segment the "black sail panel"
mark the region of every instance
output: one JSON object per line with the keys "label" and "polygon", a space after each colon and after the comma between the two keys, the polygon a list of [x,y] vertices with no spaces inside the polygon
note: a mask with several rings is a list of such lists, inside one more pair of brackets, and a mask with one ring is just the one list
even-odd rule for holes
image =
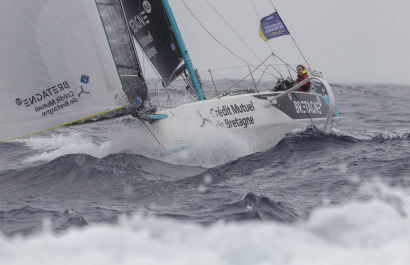
{"label": "black sail panel", "polygon": [[173,79],[175,71],[182,61],[178,44],[172,31],[161,0],[121,0],[128,25],[131,33],[164,81],[167,86]]}
{"label": "black sail panel", "polygon": [[141,68],[134,48],[121,5],[120,0],[98,0],[97,4],[100,14],[113,55],[115,63],[117,67],[123,87],[129,103],[133,103],[138,96],[140,98],[145,101],[148,98],[147,87],[144,79],[141,73]]}

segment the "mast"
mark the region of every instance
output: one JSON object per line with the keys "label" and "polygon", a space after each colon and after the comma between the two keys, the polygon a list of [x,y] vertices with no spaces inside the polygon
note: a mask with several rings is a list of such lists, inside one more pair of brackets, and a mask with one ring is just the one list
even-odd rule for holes
{"label": "mast", "polygon": [[182,36],[177,25],[175,18],[169,5],[168,0],[162,0],[163,5],[171,25],[171,27],[174,33],[182,55],[184,60],[190,76],[199,100],[200,101],[204,100],[204,97],[196,75],[191,61],[187,53],[187,50],[185,46],[183,41]]}

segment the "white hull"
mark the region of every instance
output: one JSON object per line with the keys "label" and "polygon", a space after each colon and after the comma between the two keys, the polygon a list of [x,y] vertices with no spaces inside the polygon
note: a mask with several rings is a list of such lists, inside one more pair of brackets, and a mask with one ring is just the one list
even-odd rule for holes
{"label": "white hull", "polygon": [[[301,93],[296,92],[292,95],[285,96],[279,101],[271,103],[266,99],[280,93],[265,92],[259,93],[230,96],[186,104],[167,110],[157,112],[157,114],[167,114],[168,118],[150,124],[155,135],[163,148],[163,156],[170,156],[181,152],[189,155],[196,151],[201,152],[208,146],[222,150],[240,147],[238,157],[266,150],[276,145],[286,134],[295,129],[314,124],[318,125],[325,122],[329,107],[326,103],[326,98],[315,94]],[[302,109],[301,104],[306,107]]]}

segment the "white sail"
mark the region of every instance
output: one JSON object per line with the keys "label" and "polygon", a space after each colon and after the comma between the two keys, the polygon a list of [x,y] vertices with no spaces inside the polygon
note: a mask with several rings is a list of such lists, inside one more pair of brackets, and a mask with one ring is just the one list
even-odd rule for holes
{"label": "white sail", "polygon": [[17,138],[122,107],[127,104],[118,74],[96,4],[94,0],[14,0],[3,2],[0,11],[0,89],[1,93],[0,102],[0,141]]}

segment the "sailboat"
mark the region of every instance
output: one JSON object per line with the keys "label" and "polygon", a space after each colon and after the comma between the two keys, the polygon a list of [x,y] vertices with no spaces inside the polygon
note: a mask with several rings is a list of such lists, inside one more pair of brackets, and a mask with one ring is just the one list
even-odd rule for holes
{"label": "sailboat", "polygon": [[[167,0],[25,0],[4,2],[0,11],[0,84],[1,88],[0,107],[2,114],[0,118],[0,141],[9,141],[103,114],[121,111],[125,114],[131,113],[150,130],[161,147],[163,157],[195,149],[201,141],[201,133],[237,138],[249,145],[248,154],[265,150],[275,145],[291,130],[314,124],[322,124],[325,132],[330,130],[333,119],[339,117],[333,93],[329,84],[317,75],[311,74],[308,79],[285,90],[261,92],[251,89],[238,93],[226,93],[207,99],[204,94],[198,74],[193,66],[172,11]],[[146,82],[141,69],[138,50],[142,51],[161,77],[163,86],[167,87],[182,74],[187,81],[187,86],[196,96],[196,101],[170,108],[159,110],[151,105]],[[309,81],[316,87],[308,93],[296,91]]]}

